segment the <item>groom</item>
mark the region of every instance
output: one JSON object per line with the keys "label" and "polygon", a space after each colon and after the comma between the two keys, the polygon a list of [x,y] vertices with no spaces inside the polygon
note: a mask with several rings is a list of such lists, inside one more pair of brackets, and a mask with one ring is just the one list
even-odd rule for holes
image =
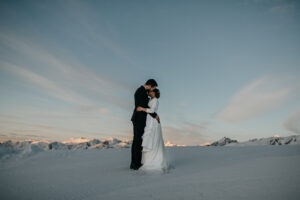
{"label": "groom", "polygon": [[[146,121],[147,113],[145,112],[140,112],[136,110],[140,106],[145,108],[149,108],[148,103],[149,99],[148,96],[148,92],[153,90],[158,86],[156,81],[153,79],[149,79],[145,84],[139,87],[136,91],[134,95],[135,104],[135,108],[132,115],[131,120],[133,124],[134,132],[134,136],[132,144],[131,153],[131,160],[130,169],[138,170],[142,165],[141,163],[142,155],[142,136],[144,133],[144,129],[146,125]],[[159,119],[158,115],[154,112],[149,114],[154,118]]]}

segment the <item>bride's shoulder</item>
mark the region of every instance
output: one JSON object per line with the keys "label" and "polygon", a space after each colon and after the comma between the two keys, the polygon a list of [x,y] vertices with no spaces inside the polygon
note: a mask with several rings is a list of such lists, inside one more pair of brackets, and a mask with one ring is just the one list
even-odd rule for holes
{"label": "bride's shoulder", "polygon": [[155,97],[150,100],[154,101],[158,101],[159,100]]}
{"label": "bride's shoulder", "polygon": [[151,102],[153,105],[153,103],[157,103],[158,101],[158,99],[156,98],[150,98],[152,99],[148,102]]}
{"label": "bride's shoulder", "polygon": [[157,98],[153,98],[153,102],[158,103],[158,99]]}

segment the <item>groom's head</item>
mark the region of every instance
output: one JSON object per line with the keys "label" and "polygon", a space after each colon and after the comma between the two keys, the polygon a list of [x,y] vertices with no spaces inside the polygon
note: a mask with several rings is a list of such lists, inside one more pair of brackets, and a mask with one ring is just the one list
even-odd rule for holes
{"label": "groom's head", "polygon": [[147,90],[151,91],[155,89],[158,85],[156,81],[153,79],[149,79],[149,81],[148,79],[144,85]]}

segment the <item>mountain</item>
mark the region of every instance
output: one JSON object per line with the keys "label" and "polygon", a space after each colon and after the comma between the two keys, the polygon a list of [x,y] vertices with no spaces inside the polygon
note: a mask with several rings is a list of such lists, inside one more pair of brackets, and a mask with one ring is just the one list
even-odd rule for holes
{"label": "mountain", "polygon": [[[95,139],[97,138],[89,139],[81,137],[79,138],[71,138],[67,140],[59,142],[59,141],[35,140],[23,140],[15,141],[9,140],[0,142],[0,159],[7,158],[11,156],[11,155],[26,156],[39,152],[43,151],[64,150],[70,150],[93,149],[122,148],[131,148],[132,140],[122,140],[112,137],[104,139]],[[269,145],[281,145],[300,144],[300,135],[293,135],[291,136],[283,137],[275,136],[266,138],[254,139],[249,140],[244,142],[239,142],[236,140],[231,139],[227,137],[224,137],[219,140],[212,143],[201,145],[199,146],[246,146]],[[166,141],[164,146],[173,147],[186,146],[182,145],[173,144],[168,141]]]}
{"label": "mountain", "polygon": [[206,145],[207,146],[222,146],[232,143],[237,143],[237,140],[233,140],[229,138],[225,137],[224,137],[218,141],[216,141],[210,144]]}
{"label": "mountain", "polygon": [[248,146],[267,145],[285,145],[296,144],[300,144],[300,135],[294,135],[290,136],[282,137],[276,135],[276,136],[266,138],[262,138],[258,139],[257,138],[242,142],[238,142],[237,140],[233,140],[229,138],[225,137],[224,137],[218,141],[214,142],[210,144],[204,145],[207,146]]}
{"label": "mountain", "polygon": [[[130,148],[132,144],[132,140],[122,140],[115,138],[111,137],[104,139],[95,139],[97,138],[90,139],[81,137],[79,138],[71,138],[67,140],[59,142],[60,141],[52,141],[52,142],[45,140],[33,140],[29,139],[12,141],[13,140],[4,141],[0,142],[0,159],[3,158],[8,157],[11,155],[18,154],[21,156],[30,155],[42,151],[65,150],[69,150],[92,149],[96,149],[119,148]],[[181,145],[172,144],[168,140],[165,144],[165,146],[183,146]]]}
{"label": "mountain", "polygon": [[17,154],[21,155],[21,156],[33,154],[37,152],[43,151],[64,150],[68,150],[91,149],[95,149],[118,148],[127,148],[131,147],[132,141],[126,140],[121,140],[111,137],[103,140],[92,138],[94,139],[89,139],[81,137],[82,138],[71,138],[68,140],[60,142],[56,141],[51,142],[46,140],[21,140],[13,141],[11,140],[0,142],[0,159],[7,157],[10,157],[10,155]]}

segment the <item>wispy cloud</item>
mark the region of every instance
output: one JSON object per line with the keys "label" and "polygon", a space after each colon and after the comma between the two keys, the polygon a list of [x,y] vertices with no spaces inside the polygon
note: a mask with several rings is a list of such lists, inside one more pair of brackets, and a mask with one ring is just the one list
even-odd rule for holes
{"label": "wispy cloud", "polygon": [[[21,139],[28,138],[29,134],[37,135],[38,137],[53,140],[69,139],[71,137],[91,137],[100,138],[115,137],[123,139],[132,139],[131,134],[133,134],[129,131],[127,121],[115,116],[108,113],[102,118],[96,118],[90,115],[90,114],[86,116],[84,112],[83,115],[75,115],[71,113],[63,113],[56,111],[52,111],[49,115],[44,112],[40,111],[36,112],[32,111],[23,116],[19,115],[5,114],[0,114],[0,139],[6,139],[17,138]],[[104,128],[103,124],[97,123],[103,121],[106,123],[113,122],[114,126],[116,123],[121,126],[117,128],[112,127]],[[64,124],[49,124],[48,121],[53,121],[54,118],[58,122],[62,119]],[[28,121],[27,118],[37,119],[38,118],[42,118],[42,120],[34,120]],[[72,126],[65,125],[70,121],[72,122]]]}
{"label": "wispy cloud", "polygon": [[[131,111],[131,102],[126,98],[133,92],[131,87],[121,82],[116,81],[100,74],[91,68],[86,66],[77,59],[71,56],[66,50],[59,46],[44,47],[32,38],[25,38],[12,33],[6,30],[0,30],[0,47],[2,52],[7,52],[8,57],[0,56],[0,73],[6,73],[13,77],[15,82],[22,84],[22,87],[26,87],[41,94],[44,94],[70,104],[65,106],[63,111],[58,110],[54,111],[46,107],[38,109],[35,107],[30,110],[26,104],[26,108],[28,120],[25,117],[18,121],[0,121],[2,134],[11,136],[16,133],[16,137],[24,137],[31,131],[21,131],[24,130],[30,130],[38,132],[48,138],[64,138],[89,135],[89,136],[102,137],[115,136],[123,138],[129,138],[128,126],[129,120],[121,119],[118,113],[111,112],[111,109],[120,109]],[[48,125],[47,119],[59,123],[63,120],[72,121],[74,125],[69,129]],[[30,119],[37,119],[47,125],[29,123]],[[25,116],[16,109],[14,113],[16,117]],[[50,103],[52,98],[42,100]],[[30,62],[23,61],[24,57]],[[86,126],[90,130],[84,131]],[[96,120],[102,120],[98,124]],[[118,123],[118,129],[114,124]]]}
{"label": "wispy cloud", "polygon": [[80,103],[83,101],[80,101],[81,97],[75,93],[70,90],[65,89],[61,87],[54,82],[38,74],[24,68],[11,64],[1,61],[0,60],[1,69],[3,69],[8,72],[9,72],[14,75],[16,75],[21,79],[30,83],[30,87],[40,92],[45,93],[58,99],[68,102],[76,103]]}
{"label": "wispy cloud", "polygon": [[280,107],[284,105],[289,98],[291,92],[294,88],[291,86],[286,86],[278,84],[281,81],[278,79],[268,77],[264,77],[254,81],[244,88],[242,89],[233,96],[228,106],[227,106],[217,114],[217,118],[227,122],[237,122],[250,119],[271,111]]}
{"label": "wispy cloud", "polygon": [[[64,59],[63,59],[30,41],[24,39],[20,39],[4,33],[0,33],[0,42],[13,50],[29,57],[34,62],[41,66],[38,70],[40,72],[34,72],[26,66],[19,66],[15,64],[12,64],[6,61],[1,61],[1,68],[26,80],[34,84],[29,85],[43,92],[53,96],[56,98],[73,103],[84,104],[91,104],[91,100],[98,99],[125,109],[128,110],[130,107],[130,103],[128,100],[120,98],[119,93],[126,92],[130,92],[131,88],[122,83],[119,83],[106,77],[102,77],[97,73],[84,65],[69,55],[63,55]],[[22,63],[18,57],[13,57],[10,62],[17,62]]]}
{"label": "wispy cloud", "polygon": [[270,8],[271,13],[272,12],[283,13],[287,13],[293,10],[294,8],[295,10],[295,5],[292,3],[282,3],[284,4],[276,5]]}
{"label": "wispy cloud", "polygon": [[0,139],[18,139],[33,138],[37,137],[38,138],[42,138],[52,140],[63,140],[68,139],[72,137],[85,137],[85,136],[98,138],[117,137],[123,139],[123,138],[127,139],[128,137],[124,135],[113,134],[109,133],[107,134],[102,132],[100,133],[95,130],[93,131],[81,130],[74,128],[68,127],[70,128],[65,128],[56,126],[48,125],[37,123],[24,122],[23,120],[19,120],[13,119],[14,117],[7,118],[0,115],[0,122],[1,128],[0,133],[1,135]]}
{"label": "wispy cloud", "polygon": [[296,110],[298,111],[294,111],[284,122],[283,125],[287,130],[292,132],[295,133],[300,134],[300,110]]}
{"label": "wispy cloud", "polygon": [[277,0],[254,0],[255,3],[258,3],[262,5],[265,5],[267,8],[268,9],[267,12],[275,13],[279,13],[283,14],[286,13],[290,13],[290,12],[295,10],[296,6],[296,1]]}

